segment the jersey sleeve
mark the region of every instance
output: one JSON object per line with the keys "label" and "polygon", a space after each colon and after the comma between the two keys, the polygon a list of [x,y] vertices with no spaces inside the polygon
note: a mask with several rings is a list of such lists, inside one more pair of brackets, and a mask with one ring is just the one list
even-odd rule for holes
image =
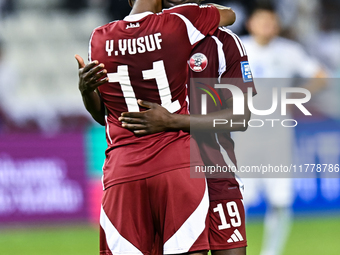
{"label": "jersey sleeve", "polygon": [[[248,58],[246,50],[242,42],[239,37],[230,30],[223,28],[221,28],[218,34],[218,38],[220,39],[221,47],[219,51],[219,60],[220,64],[219,73],[221,83],[226,83],[234,85],[241,89],[243,93],[248,93],[248,88],[252,88],[253,95],[256,95],[256,91]],[[227,100],[233,96],[229,90],[222,90],[221,92],[225,100]],[[223,60],[225,63],[223,66]]]}
{"label": "jersey sleeve", "polygon": [[94,34],[96,30],[95,28],[92,32],[92,33],[89,40],[88,53],[88,61],[91,62],[92,62],[93,58],[92,60],[92,42]]}
{"label": "jersey sleeve", "polygon": [[203,5],[199,6],[196,4],[186,4],[180,5],[163,11],[164,13],[168,13],[177,16],[182,19],[185,24],[187,28],[188,35],[191,45],[195,46],[198,42],[208,35],[212,35],[218,27],[220,20],[220,16],[219,12],[215,6],[209,5]]}

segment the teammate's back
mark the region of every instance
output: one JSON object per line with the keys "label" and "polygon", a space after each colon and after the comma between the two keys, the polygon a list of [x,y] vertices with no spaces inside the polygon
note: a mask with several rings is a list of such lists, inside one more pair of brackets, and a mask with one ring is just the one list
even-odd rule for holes
{"label": "teammate's back", "polygon": [[[122,112],[134,112],[142,110],[138,105],[137,99],[142,98],[149,101],[159,103],[171,111],[183,114],[187,113],[186,92],[187,70],[186,63],[195,44],[217,28],[220,17],[216,7],[200,7],[195,4],[188,4],[166,10],[159,14],[148,12],[127,16],[124,20],[113,22],[94,30],[90,43],[89,57],[103,63],[108,71],[109,82],[99,87],[100,93],[108,113],[106,126],[108,147],[107,158],[104,168],[104,183],[106,187],[117,182],[122,182],[145,177],[162,172],[189,166],[189,135],[183,132],[160,133],[146,137],[137,137],[132,132],[122,128],[118,118]],[[138,174],[131,168],[143,165],[143,170],[139,169]],[[116,169],[109,172],[105,175],[105,168]],[[162,163],[153,158],[162,158]],[[114,153],[108,155],[112,149],[116,149]],[[176,163],[170,158],[177,158]]]}
{"label": "teammate's back", "polygon": [[[101,95],[108,110],[108,120],[114,124],[120,126],[117,120],[121,113],[127,111],[141,111],[136,100],[140,98],[159,103],[173,112],[180,110],[184,113],[186,74],[186,62],[194,45],[207,34],[214,31],[219,21],[218,12],[206,11],[213,8],[201,8],[196,5],[185,5],[165,11],[159,15],[148,12],[128,16],[123,20],[110,23],[97,29],[93,32],[90,47],[89,59],[95,59],[105,64],[108,71],[109,83],[105,84],[99,88]],[[206,25],[206,22],[200,21],[213,13],[215,24]]]}

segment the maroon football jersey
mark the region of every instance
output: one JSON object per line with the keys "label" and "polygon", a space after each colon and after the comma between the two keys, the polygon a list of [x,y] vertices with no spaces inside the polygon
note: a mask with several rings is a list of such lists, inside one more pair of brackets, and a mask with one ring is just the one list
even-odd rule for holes
{"label": "maroon football jersey", "polygon": [[[190,156],[189,147],[194,152],[195,146],[190,146],[190,136],[183,132],[165,132],[142,137],[135,136],[133,132],[121,127],[121,123],[118,120],[122,112],[136,112],[144,110],[137,103],[137,99],[158,103],[173,113],[187,114],[186,92],[187,74],[187,61],[194,46],[208,34],[212,34],[217,29],[219,22],[219,12],[215,7],[211,6],[200,7],[195,4],[186,4],[166,10],[159,14],[148,12],[128,16],[123,20],[112,22],[94,30],[90,39],[89,59],[104,63],[108,73],[109,82],[99,87],[99,91],[107,110],[106,125],[106,133],[108,146],[104,168],[104,187],[107,188],[114,184],[145,178],[167,171],[190,166]],[[198,165],[202,160],[197,156],[197,162],[191,162]]]}
{"label": "maroon football jersey", "polygon": [[[211,97],[207,97],[207,113],[211,112],[215,112],[226,108],[225,103],[232,95],[230,91],[226,89],[217,89],[215,94],[212,90],[217,83],[237,85],[245,94],[249,86],[255,91],[253,80],[249,71],[249,65],[246,51],[238,36],[228,29],[223,28],[219,28],[212,36],[208,36],[196,46],[188,63],[190,68],[189,75],[191,79],[190,92],[190,114],[201,114],[201,95],[209,91],[216,97],[216,104]],[[193,136],[199,146],[203,162],[207,166],[232,166],[236,169],[237,165],[234,149],[234,144],[229,132],[218,133],[195,133]],[[207,174],[210,200],[231,199],[235,199],[242,198],[238,183],[234,173],[223,173]],[[216,94],[220,97],[221,101],[217,100]],[[204,78],[202,80],[196,78]]]}

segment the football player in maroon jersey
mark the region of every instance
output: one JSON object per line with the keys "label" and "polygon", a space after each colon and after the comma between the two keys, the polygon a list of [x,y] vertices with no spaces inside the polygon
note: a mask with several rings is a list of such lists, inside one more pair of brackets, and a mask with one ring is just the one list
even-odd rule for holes
{"label": "football player in maroon jersey", "polygon": [[[164,132],[150,135],[146,138],[140,137],[122,127],[118,119],[122,112],[142,110],[137,103],[137,98],[143,97],[150,101],[160,103],[171,112],[187,114],[186,91],[185,85],[187,77],[185,65],[194,46],[207,35],[213,33],[219,25],[229,24],[230,10],[226,8],[210,6],[187,5],[167,10],[157,15],[152,14],[160,10],[160,0],[137,0],[129,16],[121,21],[112,22],[94,30],[90,39],[89,56],[92,66],[83,68],[82,58],[76,56],[80,69],[79,75],[80,79],[79,87],[86,108],[96,120],[105,125],[108,146],[103,172],[104,193],[101,211],[101,254],[150,254],[156,233],[162,240],[164,254],[178,254],[208,250],[209,246],[206,226],[209,201],[204,179],[190,179],[190,163],[202,165],[197,146],[186,132],[180,131],[169,133]],[[190,152],[196,151],[196,162],[190,162]],[[93,71],[93,67],[99,63],[103,63],[97,71]],[[84,82],[90,78],[90,86],[84,86]],[[100,87],[92,86],[99,79]],[[178,49],[172,46],[177,44],[182,46]],[[104,107],[107,113],[103,119]],[[100,62],[91,62],[95,58]],[[100,70],[104,64],[106,70]],[[106,75],[108,79],[102,77]]]}
{"label": "football player in maroon jersey", "polygon": [[[158,104],[146,102],[140,100],[139,104],[151,110],[135,113],[123,113],[120,119],[122,126],[141,136],[158,132],[180,130],[190,132],[198,143],[203,161],[206,166],[223,165],[236,168],[236,161],[233,142],[230,136],[230,131],[244,131],[250,118],[250,111],[245,103],[245,115],[233,115],[233,97],[229,90],[221,89],[217,91],[223,102],[216,106],[212,100],[208,101],[208,115],[200,115],[201,107],[200,100],[202,93],[201,87],[212,90],[215,83],[228,84],[235,84],[244,94],[247,99],[248,88],[252,88],[253,94],[256,94],[249,66],[246,50],[237,35],[226,29],[219,29],[213,35],[206,38],[194,49],[188,62],[190,69],[190,77],[195,79],[191,81],[190,92],[190,117],[186,115],[172,114]],[[246,254],[245,214],[242,199],[242,185],[233,173],[208,175],[208,183],[210,202],[210,244],[213,255],[242,255]],[[212,130],[213,121],[220,118],[229,123],[245,123],[232,125],[218,125]],[[209,78],[204,84],[196,78]],[[169,5],[174,5],[173,0]]]}

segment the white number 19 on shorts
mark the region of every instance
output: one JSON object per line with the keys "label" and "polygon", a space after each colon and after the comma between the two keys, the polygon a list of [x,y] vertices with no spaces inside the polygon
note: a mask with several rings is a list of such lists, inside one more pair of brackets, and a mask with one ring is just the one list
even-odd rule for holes
{"label": "white number 19 on shorts", "polygon": [[221,225],[218,226],[218,229],[221,230],[231,228],[231,226],[234,227],[240,227],[242,223],[238,208],[236,202],[232,201],[227,203],[226,204],[227,212],[229,216],[230,219],[230,223],[227,222],[227,219],[223,208],[223,204],[221,203],[217,204],[217,208],[216,206],[213,210],[215,213],[218,212],[221,220]]}

